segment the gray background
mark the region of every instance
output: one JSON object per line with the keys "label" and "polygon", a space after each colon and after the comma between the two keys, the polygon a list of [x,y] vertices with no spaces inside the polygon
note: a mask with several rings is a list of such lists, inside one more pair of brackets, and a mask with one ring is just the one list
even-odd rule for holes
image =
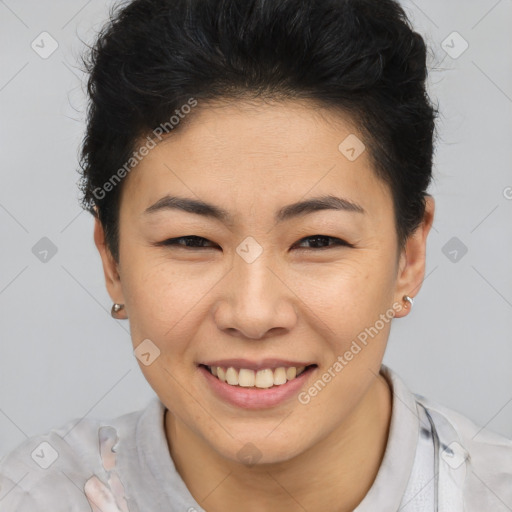
{"label": "gray background", "polygon": [[[143,407],[154,394],[142,375],[132,351],[127,322],[112,320],[99,257],[92,240],[92,216],[79,208],[76,170],[78,150],[84,128],[83,77],[76,63],[85,40],[90,42],[106,18],[111,2],[56,0],[0,0],[1,65],[0,70],[1,147],[0,188],[0,456],[29,436],[41,433],[70,419],[88,416],[107,418]],[[395,369],[412,390],[454,409],[497,432],[512,438],[512,257],[512,56],[512,0],[466,1],[420,0],[402,2],[417,30],[425,36],[431,49],[430,93],[440,106],[439,137],[435,161],[435,182],[430,190],[437,201],[436,219],[429,239],[427,276],[410,316],[394,322],[384,362]],[[40,33],[47,31],[59,45],[49,57],[43,58],[30,47],[34,40],[39,52],[51,50],[51,41]],[[38,253],[49,244],[41,238],[47,237],[58,250],[55,254]],[[465,39],[469,46],[462,54]]]}

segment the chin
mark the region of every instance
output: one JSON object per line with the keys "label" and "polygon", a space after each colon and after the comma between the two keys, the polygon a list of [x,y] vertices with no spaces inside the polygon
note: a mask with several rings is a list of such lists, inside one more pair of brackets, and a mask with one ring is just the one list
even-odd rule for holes
{"label": "chin", "polygon": [[217,445],[212,445],[212,448],[223,457],[232,461],[249,467],[284,463],[300,455],[309,449],[309,445],[299,431],[296,436],[288,435],[284,439],[281,435],[272,440],[274,426],[263,432],[253,435],[234,435],[236,441],[232,438],[226,439],[227,445],[218,446],[218,439],[215,439]]}

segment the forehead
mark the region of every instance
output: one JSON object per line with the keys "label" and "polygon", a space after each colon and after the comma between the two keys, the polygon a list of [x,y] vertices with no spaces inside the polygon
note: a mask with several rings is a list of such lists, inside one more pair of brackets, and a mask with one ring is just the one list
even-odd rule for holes
{"label": "forehead", "polygon": [[349,117],[338,112],[333,112],[309,102],[288,101],[251,103],[240,102],[199,104],[176,132],[172,132],[143,158],[129,175],[122,194],[135,211],[141,212],[165,195],[179,193],[221,204],[228,210],[238,211],[251,204],[261,210],[267,205],[287,204],[309,196],[332,194],[342,196],[356,203],[366,203],[374,210],[389,208],[389,189],[376,175],[371,165],[369,153],[363,142],[363,137]]}

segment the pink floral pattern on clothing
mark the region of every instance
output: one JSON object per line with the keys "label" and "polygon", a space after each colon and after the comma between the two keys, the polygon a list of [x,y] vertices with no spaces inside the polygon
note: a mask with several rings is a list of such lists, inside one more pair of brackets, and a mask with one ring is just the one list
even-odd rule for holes
{"label": "pink floral pattern on clothing", "polygon": [[95,475],[88,479],[84,486],[84,492],[93,512],[130,512],[126,500],[124,487],[116,471],[116,447],[119,439],[116,429],[110,426],[104,426],[99,429],[98,435],[99,437],[99,450],[103,466],[108,476],[107,485],[104,483]]}

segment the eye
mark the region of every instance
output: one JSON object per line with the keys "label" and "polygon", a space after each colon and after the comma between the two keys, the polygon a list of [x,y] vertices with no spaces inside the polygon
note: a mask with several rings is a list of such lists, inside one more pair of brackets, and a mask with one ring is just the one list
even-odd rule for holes
{"label": "eye", "polygon": [[186,236],[169,239],[163,241],[156,244],[156,245],[161,246],[177,246],[188,249],[188,248],[193,249],[209,248],[214,246],[203,246],[203,242],[214,244],[205,238],[193,235],[189,235],[191,236]]}
{"label": "eye", "polygon": [[[315,235],[306,237],[299,241],[298,244],[309,241],[313,241],[313,247],[310,248],[306,247],[300,247],[300,249],[327,249],[339,246],[353,247],[353,245],[343,240],[338,238],[325,235]],[[331,241],[335,242],[331,245],[329,245],[330,240]]]}

